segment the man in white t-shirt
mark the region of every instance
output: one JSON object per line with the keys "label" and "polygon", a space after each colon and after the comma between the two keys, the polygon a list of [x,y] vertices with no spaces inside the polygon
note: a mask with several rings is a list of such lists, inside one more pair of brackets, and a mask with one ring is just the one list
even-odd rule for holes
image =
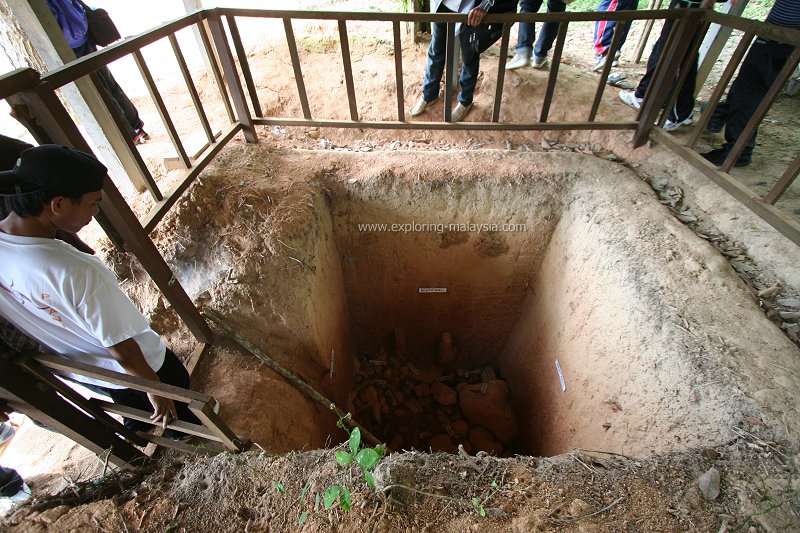
{"label": "man in white t-shirt", "polygon": [[[44,145],[25,150],[12,170],[0,173],[0,191],[10,214],[0,222],[0,314],[21,331],[58,354],[78,361],[148,379],[188,388],[190,379],[185,368],[151,328],[149,322],[121,290],[115,277],[98,258],[82,252],[54,237],[57,231],[77,232],[89,223],[99,210],[106,168],[93,157],[66,146]],[[103,388],[115,402],[153,412],[151,421],[165,425],[173,418],[195,423],[200,422],[183,403],[177,405],[170,399],[79,376],[70,376],[75,380]],[[126,425],[138,431],[147,427],[140,422],[126,419]],[[169,432],[167,436],[177,438],[180,434]]]}

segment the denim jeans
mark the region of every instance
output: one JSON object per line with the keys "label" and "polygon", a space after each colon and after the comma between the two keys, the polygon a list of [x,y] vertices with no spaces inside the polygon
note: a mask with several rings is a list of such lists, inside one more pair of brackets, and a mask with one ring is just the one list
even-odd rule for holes
{"label": "denim jeans", "polygon": [[[545,57],[552,47],[558,33],[559,23],[555,22],[546,22],[542,24],[541,32],[534,48],[533,43],[535,36],[535,24],[531,23],[519,23],[518,38],[516,49],[519,51],[533,49],[535,57]],[[544,0],[520,0],[520,13],[534,13],[538,12]],[[562,0],[548,0],[547,5],[547,13],[559,13],[566,11],[566,3]]]}
{"label": "denim jeans", "polygon": [[[446,59],[447,23],[432,23],[432,37],[428,52],[428,60],[423,81],[423,99],[427,102],[431,102],[438,98],[440,91],[440,86]],[[466,107],[472,103],[473,95],[477,83],[480,56],[461,35],[456,37],[459,38],[462,61],[461,71],[459,80],[460,86],[460,91],[458,95],[458,101]],[[452,12],[442,4],[439,9],[438,13],[448,13]]]}

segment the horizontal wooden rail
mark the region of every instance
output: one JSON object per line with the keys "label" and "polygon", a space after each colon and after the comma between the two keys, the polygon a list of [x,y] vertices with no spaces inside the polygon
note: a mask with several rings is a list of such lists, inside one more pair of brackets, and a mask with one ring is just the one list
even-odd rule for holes
{"label": "horizontal wooden rail", "polygon": [[[237,437],[216,414],[213,407],[216,401],[212,396],[203,393],[110,370],[101,368],[57,355],[28,353],[26,355],[48,369],[60,372],[67,372],[159,396],[188,404],[189,409],[205,424],[201,425],[175,420],[168,423],[167,428],[220,442],[230,451],[244,451],[249,445],[249,440]],[[99,406],[106,411],[149,423],[151,413],[111,402],[93,399],[92,404]],[[182,449],[182,446],[167,439],[162,441],[150,435],[141,435],[146,439],[161,445]]]}
{"label": "horizontal wooden rail", "polygon": [[257,125],[269,125],[315,127],[352,128],[400,129],[417,130],[481,130],[504,131],[537,131],[560,130],[626,130],[635,129],[638,123],[634,121],[612,122],[583,122],[545,123],[539,122],[529,123],[461,122],[456,123],[425,121],[402,122],[398,121],[358,121],[336,120],[312,120],[296,119],[264,118],[252,120]]}
{"label": "horizontal wooden rail", "polygon": [[194,401],[210,404],[216,402],[212,396],[180,387],[153,381],[147,379],[102,368],[66,358],[58,355],[44,354],[28,354],[42,365],[53,370],[78,374],[82,376],[133,389],[143,392],[155,394],[162,397],[187,403]]}
{"label": "horizontal wooden rail", "polygon": [[800,46],[800,32],[796,29],[783,27],[775,25],[718,12],[710,10],[705,13],[705,19],[709,22],[732,28],[747,33],[751,33],[769,39]]}
{"label": "horizontal wooden rail", "polygon": [[29,68],[21,68],[9,72],[0,76],[0,99],[5,99],[34,86],[38,84],[40,80],[40,75],[36,70]]}
{"label": "horizontal wooden rail", "polygon": [[[455,13],[404,13],[289,10],[233,8],[215,8],[207,11],[215,11],[222,15],[229,15],[241,17],[346,21],[399,22],[440,22],[453,23],[466,21],[467,15]],[[610,20],[619,21],[657,19],[678,19],[683,15],[684,9],[666,9],[659,10],[588,12],[538,13],[491,13],[484,19],[484,23],[500,22],[504,23],[529,22],[592,22],[600,20]]]}

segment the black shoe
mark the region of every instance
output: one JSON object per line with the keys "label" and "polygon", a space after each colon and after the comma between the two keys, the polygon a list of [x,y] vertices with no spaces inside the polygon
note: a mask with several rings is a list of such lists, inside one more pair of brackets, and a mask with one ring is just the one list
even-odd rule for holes
{"label": "black shoe", "polygon": [[717,120],[712,116],[707,125],[706,130],[710,133],[720,133],[723,129],[725,122]]}
{"label": "black shoe", "polygon": [[[730,150],[722,147],[700,155],[719,168],[728,157]],[[734,167],[744,167],[751,164],[751,155],[742,154],[734,164]]]}
{"label": "black shoe", "polygon": [[174,441],[183,442],[187,442],[194,438],[194,436],[189,434],[184,433],[171,429],[166,429],[163,433],[164,437]]}

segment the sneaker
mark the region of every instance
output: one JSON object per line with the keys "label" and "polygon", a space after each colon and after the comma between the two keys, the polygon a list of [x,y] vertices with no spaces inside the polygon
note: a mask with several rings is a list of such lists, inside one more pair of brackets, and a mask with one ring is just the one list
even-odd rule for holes
{"label": "sneaker", "polygon": [[688,126],[693,124],[693,120],[691,116],[683,120],[675,122],[668,120],[664,123],[663,130],[669,132],[676,131],[684,126]]}
{"label": "sneaker", "polygon": [[[719,148],[700,155],[704,156],[703,157],[717,167],[723,166],[722,165],[727,158],[730,152],[727,148]],[[752,157],[751,154],[742,154],[734,164],[734,167],[744,167],[750,165]]]}
{"label": "sneaker", "polygon": [[135,135],[133,139],[133,144],[136,145],[143,144],[151,137],[142,129],[138,129],[140,130],[136,130]]}
{"label": "sneaker", "polygon": [[12,438],[15,433],[15,427],[10,424],[4,422],[0,424],[0,446]]}
{"label": "sneaker", "polygon": [[[605,55],[596,56],[595,63],[592,69],[595,72],[602,70],[606,64],[607,54],[603,54]],[[618,62],[617,60],[619,56],[618,50],[615,54],[615,58],[612,62],[612,66],[617,66]]]}
{"label": "sneaker", "polygon": [[524,50],[517,51],[513,58],[506,65],[506,69],[509,70],[517,69],[528,65],[531,59],[531,49],[522,49]]}
{"label": "sneaker", "polygon": [[531,61],[532,68],[537,69],[543,69],[547,66],[548,62],[547,56],[539,57],[534,55]]}
{"label": "sneaker", "polygon": [[451,118],[451,122],[460,122],[465,117],[472,107],[472,103],[466,106],[459,102],[453,110]]}
{"label": "sneaker", "polygon": [[433,100],[429,102],[424,100],[421,96],[419,99],[411,109],[410,112],[410,116],[415,117],[420,115],[425,112],[428,107],[438,100],[438,98]]}
{"label": "sneaker", "polygon": [[627,105],[637,110],[640,110],[643,99],[635,96],[635,91],[619,91],[619,98]]}

